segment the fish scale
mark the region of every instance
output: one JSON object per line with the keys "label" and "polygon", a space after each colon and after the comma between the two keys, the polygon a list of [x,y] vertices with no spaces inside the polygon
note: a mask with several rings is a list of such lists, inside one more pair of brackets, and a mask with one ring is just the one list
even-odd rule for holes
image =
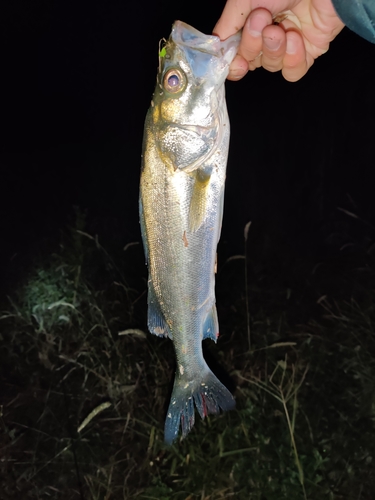
{"label": "fish scale", "polygon": [[233,396],[211,371],[205,362],[202,351],[202,340],[209,337],[216,342],[219,330],[215,301],[215,271],[216,250],[221,228],[226,164],[229,144],[229,123],[226,106],[224,84],[230,64],[236,53],[240,38],[238,33],[222,43],[217,36],[205,35],[178,20],[173,26],[171,35],[162,52],[154,95],[145,121],[140,189],[140,217],[142,234],[149,271],[148,288],[148,326],[151,333],[168,337],[173,341],[177,362],[174,385],[165,423],[165,440],[169,445],[177,438],[180,427],[184,438],[194,425],[195,415],[194,404],[202,417],[234,408],[235,404]]}

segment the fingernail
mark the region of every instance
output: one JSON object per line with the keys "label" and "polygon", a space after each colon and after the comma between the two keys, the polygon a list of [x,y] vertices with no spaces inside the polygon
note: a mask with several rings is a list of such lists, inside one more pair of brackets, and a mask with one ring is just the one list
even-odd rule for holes
{"label": "fingernail", "polygon": [[296,52],[296,45],[294,40],[287,37],[286,52],[289,54],[295,54]]}
{"label": "fingernail", "polygon": [[259,37],[266,24],[264,19],[263,16],[257,15],[255,15],[249,19],[249,30],[250,34],[254,37]]}
{"label": "fingernail", "polygon": [[281,40],[276,39],[272,38],[265,37],[264,39],[264,43],[266,47],[270,50],[274,51],[278,49],[279,48],[281,44]]}
{"label": "fingernail", "polygon": [[228,76],[228,80],[229,79],[233,81],[236,81],[242,79],[244,75],[235,75],[229,74]]}
{"label": "fingernail", "polygon": [[245,69],[245,71],[242,69],[233,69],[235,70],[230,70],[228,77],[229,78],[233,80],[238,80],[244,77],[247,72]]}

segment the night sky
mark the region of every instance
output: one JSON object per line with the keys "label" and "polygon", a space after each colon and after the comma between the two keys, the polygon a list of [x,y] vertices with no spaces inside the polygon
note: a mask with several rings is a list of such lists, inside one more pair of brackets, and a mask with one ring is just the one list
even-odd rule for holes
{"label": "night sky", "polygon": [[[26,252],[29,245],[59,231],[67,222],[75,205],[88,210],[89,216],[108,229],[107,221],[115,219],[114,230],[122,243],[140,240],[137,203],[143,123],[155,84],[159,38],[168,38],[173,20],[180,19],[209,34],[218,19],[225,1],[205,0],[203,13],[201,1],[178,2],[166,1],[150,3],[113,1],[83,3],[67,1],[18,0],[1,7],[2,65],[1,212],[1,262],[6,269],[14,253]],[[337,206],[356,213],[371,224],[375,215],[374,185],[375,149],[375,47],[345,28],[331,45],[330,51],[319,59],[305,77],[297,83],[286,82],[279,73],[272,74],[261,69],[249,74],[241,81],[227,83],[227,101],[232,130],[228,167],[221,251],[226,256],[242,251],[244,225],[252,219],[252,236],[272,245],[273,238],[301,254],[318,249],[324,240],[324,228],[338,214]]]}

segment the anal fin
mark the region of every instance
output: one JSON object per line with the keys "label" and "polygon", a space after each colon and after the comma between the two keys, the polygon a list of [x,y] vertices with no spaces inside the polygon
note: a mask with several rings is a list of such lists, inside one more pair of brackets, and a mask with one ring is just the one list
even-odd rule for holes
{"label": "anal fin", "polygon": [[151,279],[149,279],[148,294],[148,328],[151,333],[160,336],[168,337],[172,340],[172,333],[168,325],[165,320],[155,293],[152,283]]}
{"label": "anal fin", "polygon": [[215,344],[219,335],[219,328],[217,312],[215,304],[214,304],[207,316],[203,326],[203,339],[205,339],[209,338],[215,342]]}

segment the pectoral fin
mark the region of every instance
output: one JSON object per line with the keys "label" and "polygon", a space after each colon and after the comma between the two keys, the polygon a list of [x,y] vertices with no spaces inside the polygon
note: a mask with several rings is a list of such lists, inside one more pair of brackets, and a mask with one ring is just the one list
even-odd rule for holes
{"label": "pectoral fin", "polygon": [[194,177],[194,182],[190,204],[189,215],[189,232],[196,232],[202,224],[205,216],[207,203],[207,190],[211,177],[212,167],[207,167],[203,169],[199,169],[192,174]]}

